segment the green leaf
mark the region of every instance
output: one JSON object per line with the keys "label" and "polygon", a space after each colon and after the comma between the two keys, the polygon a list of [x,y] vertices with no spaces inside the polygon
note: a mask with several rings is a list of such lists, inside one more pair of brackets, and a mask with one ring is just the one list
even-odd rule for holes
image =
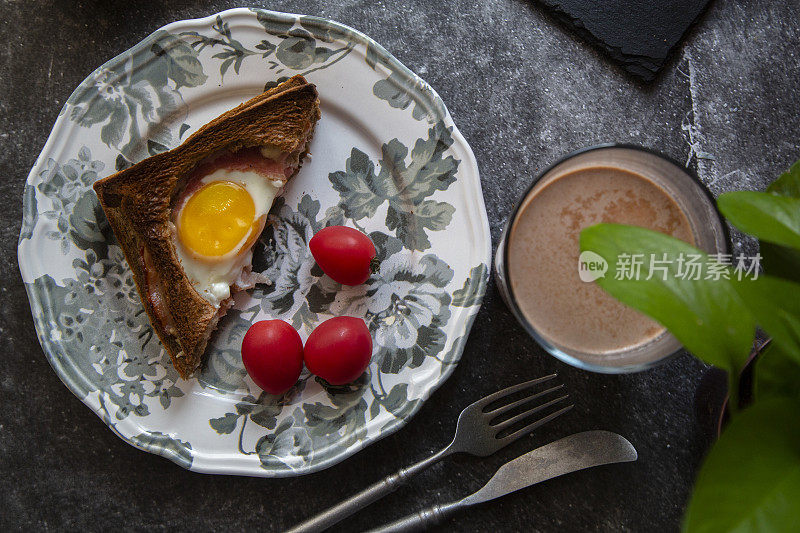
{"label": "green leaf", "polygon": [[761,354],[755,363],[754,384],[754,393],[756,401],[760,402],[770,398],[793,398],[800,401],[800,389],[797,385],[800,381],[800,363],[784,352],[779,344],[773,341]]}
{"label": "green leaf", "polygon": [[784,173],[767,188],[767,192],[784,196],[796,198],[800,198],[800,161],[796,161],[788,171]]}
{"label": "green leaf", "polygon": [[[762,267],[767,274],[800,283],[800,250],[767,242],[763,240],[759,242],[762,259]],[[800,161],[798,161],[767,188],[768,193],[795,198],[800,198]]]}
{"label": "green leaf", "polygon": [[800,249],[800,199],[777,195],[771,193],[747,191],[737,191],[720,195],[717,202],[720,210],[727,219],[739,229],[764,241]]}
{"label": "green leaf", "polygon": [[700,532],[705,533],[737,531],[753,531],[788,532],[797,530],[800,495],[800,419],[797,415],[800,403],[792,400],[772,400],[758,403],[743,412],[731,422],[707,457],[699,473],[683,529],[688,533]]}
{"label": "green leaf", "polygon": [[760,246],[761,264],[765,273],[773,276],[800,283],[800,250],[763,241],[760,241]]}
{"label": "green leaf", "polygon": [[[709,260],[707,255],[682,241],[657,232],[638,227],[612,224],[599,224],[582,230],[580,241],[581,251],[594,251],[608,261],[609,269],[606,276],[596,281],[600,286],[622,302],[648,315],[666,327],[690,351],[705,362],[727,370],[732,381],[748,357],[754,336],[754,320],[730,282],[723,279],[680,279],[680,256],[700,255],[705,265]],[[641,254],[648,259],[652,255],[660,260],[665,253],[669,261],[668,273],[664,276],[655,271],[649,281],[650,265],[647,261],[638,279],[626,279],[618,274],[619,266],[616,259],[624,254]]]}
{"label": "green leaf", "polygon": [[734,287],[746,304],[760,327],[764,329],[774,340],[781,345],[783,353],[800,363],[800,285],[792,282],[768,276],[761,276],[756,279],[745,278],[733,282]]}

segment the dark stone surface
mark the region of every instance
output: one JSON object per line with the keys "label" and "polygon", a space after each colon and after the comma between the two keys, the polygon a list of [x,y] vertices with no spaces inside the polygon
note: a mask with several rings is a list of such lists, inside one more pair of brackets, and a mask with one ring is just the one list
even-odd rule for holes
{"label": "dark stone surface", "polygon": [[[448,443],[460,408],[490,391],[529,378],[558,370],[577,404],[572,413],[490,458],[456,457],[427,471],[406,487],[348,521],[340,531],[359,531],[432,503],[458,498],[481,485],[500,464],[532,447],[575,431],[598,428],[620,432],[632,441],[641,455],[637,463],[604,467],[557,479],[457,515],[443,529],[455,531],[677,531],[706,442],[694,416],[693,397],[704,367],[686,354],[650,372],[624,376],[596,375],[573,369],[544,354],[519,328],[491,286],[457,370],[405,428],[326,471],[295,479],[273,480],[196,474],[125,444],[63,386],[47,364],[36,339],[15,253],[21,218],[23,184],[65,99],[97,65],[133,45],[162,24],[234,7],[235,2],[53,2],[11,0],[0,7],[0,163],[2,210],[0,361],[0,530],[108,529],[233,530],[283,528]],[[368,33],[437,89],[478,158],[493,237],[496,244],[503,220],[533,175],[565,152],[603,141],[624,141],[655,147],[695,168],[714,193],[736,189],[761,189],[799,157],[800,8],[794,0],[715,2],[669,66],[651,86],[638,85],[549,18],[534,3],[520,0],[432,3],[422,0],[400,3],[287,1],[269,4],[271,8],[330,17]],[[736,249],[752,249],[752,242],[734,237]]]}
{"label": "dark stone surface", "polygon": [[629,0],[622,2],[617,1],[577,0],[538,0],[544,5],[551,9],[557,18],[571,27],[573,31],[585,38],[619,64],[625,71],[646,81],[652,81],[689,28],[700,16],[710,0]]}

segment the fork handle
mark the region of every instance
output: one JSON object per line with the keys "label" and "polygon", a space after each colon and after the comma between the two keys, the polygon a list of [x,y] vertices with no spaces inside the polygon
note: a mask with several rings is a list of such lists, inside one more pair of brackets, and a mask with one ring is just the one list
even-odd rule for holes
{"label": "fork handle", "polygon": [[422,510],[380,527],[369,531],[368,533],[406,533],[423,531],[439,524],[461,506],[460,502],[455,502],[450,504],[438,505]]}
{"label": "fork handle", "polygon": [[406,482],[409,478],[445,457],[451,453],[449,446],[439,452],[423,460],[408,467],[401,469],[396,473],[381,480],[325,511],[295,526],[285,533],[317,533],[325,530],[358,511],[394,491]]}

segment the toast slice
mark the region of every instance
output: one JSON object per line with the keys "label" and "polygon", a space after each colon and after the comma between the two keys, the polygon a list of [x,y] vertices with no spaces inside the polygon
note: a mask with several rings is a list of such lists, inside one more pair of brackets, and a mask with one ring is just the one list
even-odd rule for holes
{"label": "toast slice", "polygon": [[265,158],[281,167],[282,175],[268,178],[282,185],[298,172],[320,114],[316,88],[301,76],[296,76],[223,114],[202,127],[177,148],[151,157],[95,183],[94,189],[132,271],[142,302],[153,327],[182,378],[187,379],[200,365],[209,337],[231,304],[233,292],[251,287],[259,280],[251,274],[252,242],[246,245],[248,255],[239,278],[231,287],[231,296],[220,302],[213,302],[202,296],[186,273],[176,252],[174,209],[189,183],[198,172],[220,158],[229,160],[241,150],[252,152],[257,147]]}

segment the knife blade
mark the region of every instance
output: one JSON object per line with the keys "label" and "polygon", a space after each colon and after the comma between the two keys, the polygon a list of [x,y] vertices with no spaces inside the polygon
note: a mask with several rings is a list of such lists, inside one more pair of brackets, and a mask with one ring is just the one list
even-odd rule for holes
{"label": "knife blade", "polygon": [[638,457],[635,449],[627,439],[615,433],[599,430],[573,434],[531,451],[501,466],[485,486],[473,494],[461,500],[462,505],[470,505],[485,502],[538,483],[576,471],[606,464],[635,461]]}
{"label": "knife blade", "polygon": [[371,531],[371,533],[397,533],[423,530],[439,523],[456,510],[495,499],[510,493],[547,480],[584,469],[607,464],[635,461],[638,457],[636,450],[630,442],[619,434],[601,430],[595,430],[573,434],[531,451],[501,466],[492,478],[478,491],[460,500],[447,504],[433,506]]}

